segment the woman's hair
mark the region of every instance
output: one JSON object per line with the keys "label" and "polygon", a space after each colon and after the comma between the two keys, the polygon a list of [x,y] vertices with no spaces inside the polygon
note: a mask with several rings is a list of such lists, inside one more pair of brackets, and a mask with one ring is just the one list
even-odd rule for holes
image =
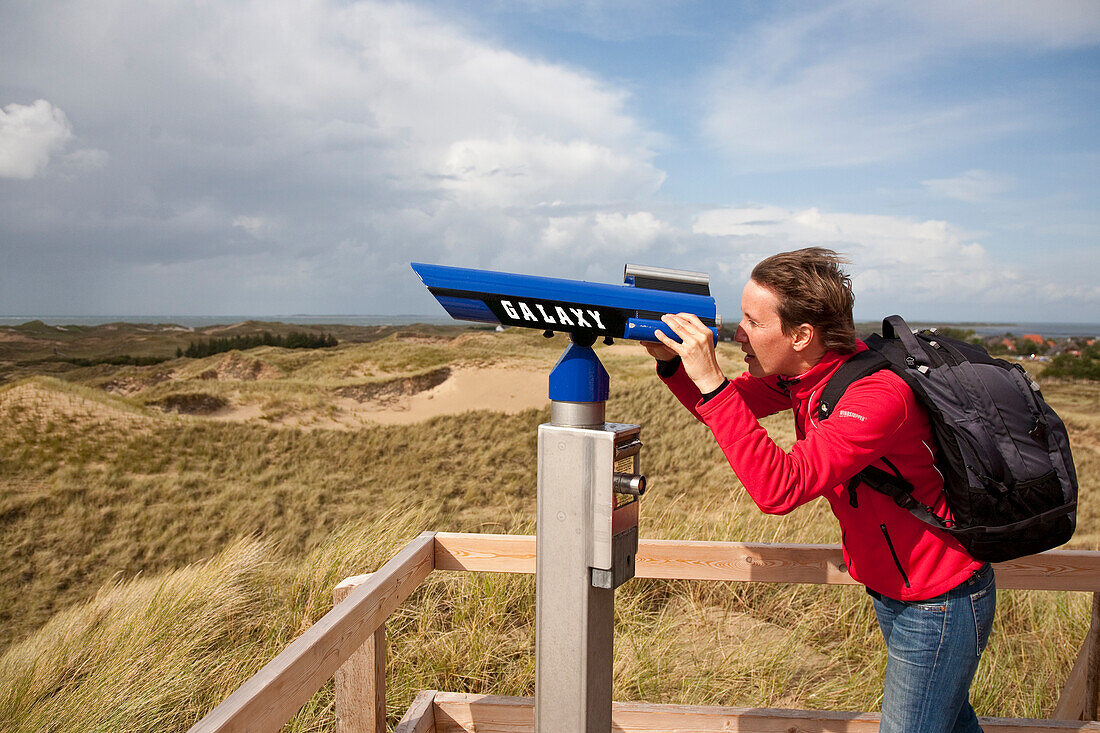
{"label": "woman's hair", "polygon": [[840,267],[849,261],[834,251],[819,247],[812,247],[770,256],[757,264],[751,275],[752,280],[776,294],[778,298],[778,311],[783,332],[789,336],[803,322],[814,327],[826,349],[844,353],[855,352],[857,339],[852,315],[854,299],[850,278]]}

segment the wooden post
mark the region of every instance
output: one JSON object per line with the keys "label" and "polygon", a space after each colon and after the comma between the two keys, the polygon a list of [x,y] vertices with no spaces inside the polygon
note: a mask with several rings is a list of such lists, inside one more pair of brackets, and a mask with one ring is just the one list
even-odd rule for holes
{"label": "wooden post", "polygon": [[426,690],[418,693],[410,707],[397,726],[394,733],[436,733],[434,714],[434,699],[437,693],[433,690]]}
{"label": "wooden post", "polygon": [[1100,696],[1100,593],[1092,593],[1092,609],[1090,627],[1086,640],[1088,647],[1088,663],[1086,679],[1084,707],[1084,720],[1097,720],[1098,696]]}
{"label": "wooden post", "polygon": [[[385,679],[386,657],[386,631],[384,623],[360,648],[355,651],[335,673],[335,712],[337,733],[386,733],[386,696]],[[334,606],[339,604],[356,587],[370,578],[370,574],[346,578],[333,589]]]}
{"label": "wooden post", "polygon": [[1100,601],[1100,593],[1093,593],[1091,620],[1089,629],[1079,651],[1073,667],[1065,683],[1053,714],[1051,718],[1065,720],[1096,720],[1100,681]]}
{"label": "wooden post", "polygon": [[330,679],[350,656],[367,642],[401,603],[411,595],[434,569],[434,532],[423,532],[367,580],[351,589],[347,597],[285,648],[278,655],[191,728],[189,733],[278,733],[289,719]]}

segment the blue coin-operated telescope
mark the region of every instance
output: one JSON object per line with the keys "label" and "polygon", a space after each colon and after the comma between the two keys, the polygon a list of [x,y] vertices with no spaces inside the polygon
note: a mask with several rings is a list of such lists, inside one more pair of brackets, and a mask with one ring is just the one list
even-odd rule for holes
{"label": "blue coin-operated telescope", "polygon": [[411,266],[447,312],[455,319],[539,329],[551,337],[555,331],[569,333],[571,343],[548,376],[552,420],[538,428],[537,528],[536,533],[536,658],[535,733],[606,733],[611,730],[611,710],[614,589],[634,576],[638,537],[639,499],[647,487],[640,470],[640,426],[605,422],[605,407],[609,394],[609,376],[591,347],[601,336],[608,345],[616,338],[656,342],[656,330],[679,340],[659,318],[666,313],[694,313],[717,336],[720,322],[705,273],[626,265],[623,285],[615,285],[415,263]]}
{"label": "blue coin-operated telescope", "polygon": [[709,277],[703,273],[630,265],[625,268],[624,284],[618,285],[425,264],[412,263],[413,269],[447,312],[456,319],[531,328],[580,336],[656,341],[653,333],[658,330],[675,339],[674,333],[660,320],[662,314],[687,312],[695,314],[717,335],[720,324],[714,300],[709,293]]}

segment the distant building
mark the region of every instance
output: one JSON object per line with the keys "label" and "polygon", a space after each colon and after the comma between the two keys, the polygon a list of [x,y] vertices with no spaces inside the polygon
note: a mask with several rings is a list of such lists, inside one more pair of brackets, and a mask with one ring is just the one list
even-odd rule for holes
{"label": "distant building", "polygon": [[1024,334],[1023,339],[1030,341],[1038,345],[1042,345],[1046,342],[1041,335],[1037,334]]}

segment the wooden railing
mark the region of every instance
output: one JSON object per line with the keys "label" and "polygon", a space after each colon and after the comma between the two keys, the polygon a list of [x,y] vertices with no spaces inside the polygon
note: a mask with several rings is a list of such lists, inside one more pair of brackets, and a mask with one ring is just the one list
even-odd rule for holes
{"label": "wooden railing", "polygon": [[[385,620],[433,570],[535,573],[535,538],[526,536],[438,533],[424,532],[376,572],[346,580],[334,590],[334,608],[192,728],[190,732],[276,731],[331,678],[336,677],[336,712],[338,733],[384,733],[386,729],[385,687]],[[856,585],[844,566],[839,545],[790,545],[641,539],[636,560],[636,577],[649,578]],[[984,730],[1002,733],[1029,731],[1100,731],[1096,720],[1100,661],[1100,552],[1057,550],[995,565],[998,588],[1093,592],[1092,622],[1051,720],[982,718]],[[657,720],[677,721],[678,730],[737,730],[743,724],[757,730],[878,731],[878,714],[655,705],[615,703],[613,727],[625,731],[674,728]],[[455,732],[479,729],[532,731],[533,713],[530,699],[469,695],[429,691],[418,696],[398,727],[400,733]]]}

